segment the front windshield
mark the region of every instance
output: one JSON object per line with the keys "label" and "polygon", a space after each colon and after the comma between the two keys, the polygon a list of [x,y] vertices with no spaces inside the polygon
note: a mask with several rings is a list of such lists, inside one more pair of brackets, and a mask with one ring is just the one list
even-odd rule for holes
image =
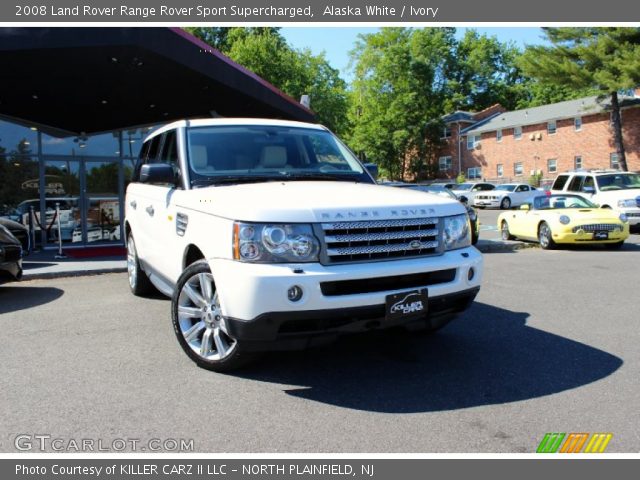
{"label": "front windshield", "polygon": [[471,190],[471,189],[474,185],[475,184],[469,183],[463,183],[454,187],[454,190]]}
{"label": "front windshield", "polygon": [[588,200],[578,195],[546,195],[544,196],[539,196],[534,198],[534,209],[540,210],[555,209],[588,208],[597,208],[597,206]]}
{"label": "front windshield", "polygon": [[600,191],[620,190],[629,189],[640,189],[640,174],[630,173],[632,174],[609,174],[598,176],[596,178]]}
{"label": "front windshield", "polygon": [[370,178],[350,151],[328,131],[307,128],[261,125],[234,125],[230,126],[215,126],[193,127],[187,129],[189,163],[191,170],[192,184],[213,184],[228,181],[256,181],[276,179],[294,180],[311,178],[316,179],[345,180],[371,182]]}
{"label": "front windshield", "polygon": [[515,190],[516,186],[517,185],[513,185],[503,184],[504,185],[500,185],[496,186],[495,190],[507,191],[512,192]]}

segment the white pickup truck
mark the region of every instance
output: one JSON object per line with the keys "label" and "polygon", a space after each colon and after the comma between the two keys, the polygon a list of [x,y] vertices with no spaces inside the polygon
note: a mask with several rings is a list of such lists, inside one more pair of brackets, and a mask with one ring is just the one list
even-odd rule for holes
{"label": "white pickup truck", "polygon": [[181,347],[199,366],[216,371],[227,371],[243,365],[259,351],[303,348],[333,339],[340,334],[396,326],[436,330],[468,307],[479,292],[483,262],[481,254],[471,244],[471,233],[465,208],[459,202],[424,193],[377,185],[368,171],[334,135],[322,126],[288,121],[253,119],[211,119],[174,122],[152,133],[144,142],[132,183],[127,188],[125,230],[127,238],[129,284],[134,295],[145,295],[154,287],[172,298],[171,312],[174,329]]}

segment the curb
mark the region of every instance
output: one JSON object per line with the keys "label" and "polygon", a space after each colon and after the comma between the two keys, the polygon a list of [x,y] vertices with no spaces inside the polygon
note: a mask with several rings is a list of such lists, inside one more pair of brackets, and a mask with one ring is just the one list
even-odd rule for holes
{"label": "curb", "polygon": [[535,248],[539,248],[538,244],[530,242],[512,241],[508,241],[482,240],[475,245],[479,251],[483,253],[512,252],[523,249]]}
{"label": "curb", "polygon": [[90,276],[114,273],[122,273],[127,272],[127,267],[114,267],[112,268],[106,268],[86,270],[78,270],[54,272],[49,272],[35,273],[31,274],[27,272],[23,272],[22,281],[40,280],[47,279],[52,279],[70,277]]}

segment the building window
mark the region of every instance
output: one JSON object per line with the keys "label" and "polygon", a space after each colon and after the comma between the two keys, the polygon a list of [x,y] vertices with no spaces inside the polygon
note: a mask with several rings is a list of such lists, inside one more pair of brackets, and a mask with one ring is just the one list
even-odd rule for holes
{"label": "building window", "polygon": [[522,137],[522,127],[520,126],[516,126],[518,127],[514,127],[514,131],[513,135],[515,140],[520,140]]}
{"label": "building window", "polygon": [[523,174],[523,163],[521,162],[517,162],[515,163],[514,164],[514,176],[522,176]]}
{"label": "building window", "polygon": [[450,138],[452,135],[452,129],[449,127],[444,127],[443,132],[443,136],[440,138],[445,139]]}
{"label": "building window", "polygon": [[580,117],[575,117],[574,120],[574,127],[575,131],[581,131],[582,129],[582,118]]}
{"label": "building window", "polygon": [[575,156],[574,159],[574,169],[578,170],[581,169],[582,169],[583,165],[582,158],[581,156]]}
{"label": "building window", "polygon": [[467,135],[467,150],[471,150],[475,148],[479,145],[480,145],[481,136],[479,135]]}
{"label": "building window", "polygon": [[504,172],[503,169],[503,164],[497,164],[497,177],[503,177]]}
{"label": "building window", "polygon": [[611,153],[610,156],[610,168],[618,170],[620,168],[619,161],[619,157],[618,153]]}
{"label": "building window", "polygon": [[549,173],[553,173],[557,172],[557,159],[548,159],[547,162],[547,169]]}
{"label": "building window", "polygon": [[556,134],[557,129],[557,125],[555,120],[547,123],[547,131],[548,135],[552,135]]}
{"label": "building window", "polygon": [[452,166],[452,157],[450,156],[439,157],[439,171],[447,171],[451,170]]}
{"label": "building window", "polygon": [[503,134],[502,130],[500,129],[496,131],[496,140],[497,142],[501,142]]}
{"label": "building window", "polygon": [[467,178],[470,179],[478,179],[482,178],[481,169],[480,167],[471,167],[473,168],[468,168],[467,173]]}

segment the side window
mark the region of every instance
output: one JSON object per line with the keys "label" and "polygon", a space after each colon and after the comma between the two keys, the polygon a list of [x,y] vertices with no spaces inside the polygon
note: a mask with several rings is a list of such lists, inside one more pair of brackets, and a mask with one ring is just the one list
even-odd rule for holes
{"label": "side window", "polygon": [[527,186],[521,185],[516,188],[516,192],[520,192],[529,191],[529,188]]}
{"label": "side window", "polygon": [[569,177],[568,175],[561,175],[556,178],[556,179],[553,184],[552,189],[553,190],[562,190],[564,187]]}
{"label": "side window", "polygon": [[594,192],[595,190],[595,185],[594,178],[591,176],[586,176],[582,185],[582,191],[586,191],[588,189],[592,189],[589,191]]}
{"label": "side window", "polygon": [[494,186],[490,184],[484,184],[481,189],[484,191],[489,191],[494,189]]}
{"label": "side window", "polygon": [[175,177],[179,179],[180,173],[178,158],[177,139],[176,130],[168,131],[164,136],[164,140],[161,153],[159,159],[159,163],[166,163],[172,166]]}
{"label": "side window", "polygon": [[146,155],[143,160],[143,163],[155,163],[157,158],[161,140],[162,136],[158,135],[149,141],[149,147]]}
{"label": "side window", "polygon": [[576,175],[571,181],[567,189],[568,191],[572,191],[577,192],[581,191],[581,187],[582,181],[584,177],[582,176]]}

